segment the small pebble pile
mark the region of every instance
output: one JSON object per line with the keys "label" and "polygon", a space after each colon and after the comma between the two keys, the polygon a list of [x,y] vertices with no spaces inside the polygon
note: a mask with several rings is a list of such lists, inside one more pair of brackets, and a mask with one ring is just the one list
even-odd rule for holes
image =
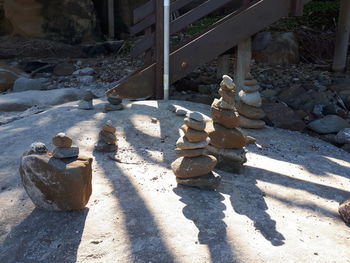
{"label": "small pebble pile", "polygon": [[262,104],[262,100],[259,91],[260,91],[260,87],[257,82],[249,72],[245,79],[244,84],[241,88],[239,95],[239,100],[236,106],[238,111],[240,115],[240,127],[245,128],[257,129],[264,128],[266,124],[261,119],[265,117],[265,113],[261,108]]}
{"label": "small pebble pile", "polygon": [[242,164],[246,162],[245,151],[243,148],[248,142],[247,137],[239,130],[237,128],[240,124],[240,120],[239,115],[235,107],[235,85],[230,77],[225,74],[220,85],[219,93],[222,97],[219,99],[215,99],[211,106],[212,124],[208,129],[210,144],[207,148],[210,154],[216,157],[217,161],[217,168],[230,172],[239,172]]}
{"label": "small pebble pile", "polygon": [[109,95],[107,98],[107,99],[109,103],[105,104],[104,109],[105,112],[114,111],[122,110],[124,108],[122,104],[122,98],[115,96]]}
{"label": "small pebble pile", "polygon": [[116,130],[111,121],[112,120],[108,120],[103,126],[99,134],[99,140],[95,146],[96,147],[94,147],[96,151],[105,152],[113,152],[117,151],[118,146],[117,145],[117,138],[115,134]]}
{"label": "small pebble pile", "polygon": [[93,99],[96,98],[97,98],[90,90],[86,90],[88,91],[85,91],[78,104],[78,108],[81,109],[88,110],[92,110],[93,108]]}
{"label": "small pebble pile", "polygon": [[195,112],[189,112],[184,120],[184,124],[180,129],[183,134],[176,143],[176,147],[175,151],[178,157],[171,165],[171,167],[176,177],[176,180],[178,184],[210,190],[215,190],[219,185],[221,180],[220,176],[212,172],[217,162],[216,158],[214,156],[206,154],[206,147],[209,142],[208,134],[205,130],[206,126],[206,122],[202,114]]}
{"label": "small pebble pile", "polygon": [[59,133],[51,139],[53,143],[56,147],[53,151],[52,154],[53,157],[59,159],[70,158],[77,157],[79,154],[79,147],[73,146],[72,148],[72,139],[69,137],[64,133]]}

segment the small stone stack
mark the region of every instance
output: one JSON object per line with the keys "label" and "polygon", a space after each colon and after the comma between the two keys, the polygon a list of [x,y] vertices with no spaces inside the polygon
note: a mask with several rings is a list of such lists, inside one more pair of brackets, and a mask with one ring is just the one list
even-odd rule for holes
{"label": "small stone stack", "polygon": [[247,138],[241,131],[237,129],[240,123],[239,115],[235,107],[235,85],[230,77],[225,74],[220,85],[219,93],[221,96],[220,100],[215,99],[211,106],[211,113],[213,122],[211,127],[208,127],[208,131],[210,140],[210,144],[207,148],[209,153],[216,157],[217,161],[217,168],[230,172],[238,173],[242,165],[246,162],[245,151],[243,148],[247,143]]}
{"label": "small stone stack", "polygon": [[265,112],[261,109],[262,101],[259,91],[260,87],[257,82],[249,72],[245,79],[244,84],[241,88],[241,90],[239,93],[239,100],[236,106],[238,111],[240,115],[240,127],[245,128],[257,129],[264,128],[266,124],[261,119],[265,117]]}
{"label": "small stone stack", "polygon": [[206,122],[204,119],[203,115],[197,112],[192,112],[187,114],[187,116],[184,120],[184,125],[180,127],[184,135],[179,138],[176,144],[176,148],[175,150],[178,157],[171,165],[171,167],[176,177],[176,180],[178,184],[210,190],[215,190],[219,185],[221,180],[220,176],[212,172],[217,162],[216,157],[206,154],[206,147],[209,143],[208,134],[205,130],[206,126]]}
{"label": "small stone stack", "polygon": [[79,154],[79,148],[75,146],[73,148],[72,145],[72,139],[69,137],[64,133],[59,133],[51,139],[53,143],[56,147],[53,151],[52,154],[54,158],[60,159],[77,157]]}
{"label": "small stone stack", "polygon": [[122,98],[115,96],[109,95],[107,98],[107,99],[109,103],[105,104],[104,109],[105,112],[114,111],[122,110],[124,108],[122,104]]}
{"label": "small stone stack", "polygon": [[99,134],[99,140],[95,146],[95,150],[97,151],[104,152],[113,152],[117,151],[117,139],[115,134],[116,130],[111,121],[112,120],[108,120],[104,125],[101,130]]}
{"label": "small stone stack", "polygon": [[81,98],[81,99],[78,104],[78,108],[86,110],[92,110],[93,108],[93,99],[96,98],[98,98],[89,90],[88,90],[84,92]]}

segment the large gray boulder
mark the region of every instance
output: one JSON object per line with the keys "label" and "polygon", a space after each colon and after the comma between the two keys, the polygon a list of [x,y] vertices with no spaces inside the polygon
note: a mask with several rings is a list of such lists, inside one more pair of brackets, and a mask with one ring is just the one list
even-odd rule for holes
{"label": "large gray boulder", "polygon": [[345,128],[350,128],[350,123],[342,118],[336,115],[328,115],[323,118],[313,121],[307,125],[308,128],[320,134],[323,134],[336,133]]}

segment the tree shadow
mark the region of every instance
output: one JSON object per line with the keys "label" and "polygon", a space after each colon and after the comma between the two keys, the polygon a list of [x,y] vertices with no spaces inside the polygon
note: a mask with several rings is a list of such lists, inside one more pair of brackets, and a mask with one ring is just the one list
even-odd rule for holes
{"label": "tree shadow", "polygon": [[245,215],[254,223],[254,227],[262,234],[262,236],[274,246],[283,246],[285,238],[276,228],[276,223],[267,212],[268,208],[264,198],[264,194],[257,185],[256,178],[245,175],[239,175],[233,180],[228,179],[230,176],[232,179],[232,175],[228,176],[223,171],[216,171],[221,175],[223,179],[219,189],[221,193],[229,195],[231,204],[235,212],[241,215]]}
{"label": "tree shadow", "polygon": [[93,155],[96,163],[102,169],[104,174],[112,184],[114,189],[113,192],[119,204],[125,219],[125,227],[127,231],[130,244],[131,255],[134,262],[175,262],[175,260],[164,240],[161,232],[152,213],[130,179],[117,164],[109,159],[107,154],[94,151]]}
{"label": "tree shadow", "polygon": [[89,210],[85,209],[80,211],[66,212],[46,211],[35,208],[28,217],[23,220],[20,224],[13,228],[6,238],[0,250],[0,262],[13,263],[21,262],[25,263],[38,262],[55,262],[74,263],[77,259],[77,252],[81,239],[85,223]]}
{"label": "tree shadow", "polygon": [[211,262],[236,262],[236,257],[227,239],[227,234],[226,230],[227,226],[223,220],[225,216],[224,211],[226,210],[226,206],[221,202],[225,199],[219,192],[211,191],[206,191],[194,188],[186,187],[180,185],[172,190],[177,195],[181,197],[180,201],[187,205],[183,209],[184,216],[195,224],[199,231],[198,238],[199,243],[207,245],[211,258]]}

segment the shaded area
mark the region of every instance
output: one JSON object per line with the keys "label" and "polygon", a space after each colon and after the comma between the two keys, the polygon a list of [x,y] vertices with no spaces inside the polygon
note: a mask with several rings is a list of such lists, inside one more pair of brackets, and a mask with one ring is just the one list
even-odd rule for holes
{"label": "shaded area", "polygon": [[227,238],[227,232],[226,230],[227,226],[223,220],[225,217],[224,211],[226,210],[226,206],[221,202],[225,199],[220,193],[213,191],[205,191],[194,188],[181,186],[179,186],[173,189],[174,193],[181,197],[180,201],[187,205],[183,209],[183,214],[187,219],[192,221],[199,230],[198,237],[199,244],[206,244],[209,250],[211,259],[210,262],[235,262],[235,255],[230,243]]}
{"label": "shaded area", "polygon": [[35,208],[28,217],[24,219],[21,223],[13,228],[2,245],[0,251],[0,262],[13,263],[21,262],[25,263],[40,262],[55,262],[74,263],[77,259],[77,252],[81,239],[85,223],[89,210],[85,209],[80,211],[70,212],[51,212],[45,211]]}

